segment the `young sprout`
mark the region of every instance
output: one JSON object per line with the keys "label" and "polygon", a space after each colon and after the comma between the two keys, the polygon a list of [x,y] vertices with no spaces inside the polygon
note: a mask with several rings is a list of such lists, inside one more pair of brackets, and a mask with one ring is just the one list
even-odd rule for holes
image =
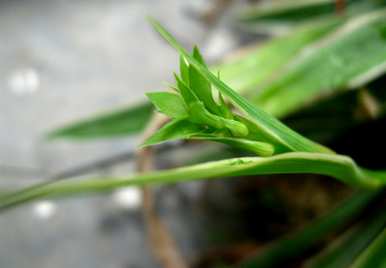
{"label": "young sprout", "polygon": [[[263,140],[261,135],[257,135],[256,130],[248,123],[248,119],[234,113],[224,100],[221,92],[218,92],[218,100],[214,100],[212,84],[191,63],[190,65],[184,56],[180,56],[180,74],[175,74],[176,85],[175,89],[176,93],[168,92],[158,92],[148,93],[147,95],[158,111],[170,117],[171,121],[144,142],[143,146],[147,146],[175,139],[195,139],[216,141],[222,143],[263,156],[272,156],[275,150],[273,145],[265,140]],[[197,47],[193,48],[192,57],[202,65],[207,66]]]}

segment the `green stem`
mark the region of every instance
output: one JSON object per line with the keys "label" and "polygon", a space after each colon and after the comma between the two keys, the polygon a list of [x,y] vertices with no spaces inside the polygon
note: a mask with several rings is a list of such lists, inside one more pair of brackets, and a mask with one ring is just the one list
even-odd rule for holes
{"label": "green stem", "polygon": [[173,169],[168,170],[151,172],[127,177],[113,178],[105,178],[91,179],[83,181],[65,181],[47,184],[29,188],[0,197],[0,209],[4,209],[25,202],[42,198],[50,198],[67,196],[86,193],[108,191],[121,187],[128,186],[139,186],[147,184],[164,183],[173,183],[201,179],[206,179],[222,177],[230,177],[252,175],[285,174],[292,174],[309,173],[325,175],[333,177],[345,183],[366,188],[382,188],[386,183],[386,172],[369,171],[359,168],[351,158],[340,155],[313,153],[286,153],[270,157],[246,157],[229,159]]}

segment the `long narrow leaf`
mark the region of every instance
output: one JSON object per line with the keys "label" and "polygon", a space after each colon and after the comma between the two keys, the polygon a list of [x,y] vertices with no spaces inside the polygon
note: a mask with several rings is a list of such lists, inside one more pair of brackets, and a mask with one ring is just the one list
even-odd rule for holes
{"label": "long narrow leaf", "polygon": [[149,103],[145,103],[139,105],[99,116],[97,116],[60,128],[48,134],[48,138],[71,138],[82,139],[105,138],[127,135],[138,132],[144,129],[151,116],[153,109],[152,105]]}
{"label": "long narrow leaf", "polygon": [[353,196],[331,211],[326,215],[309,224],[299,231],[274,242],[263,251],[255,256],[251,257],[244,261],[238,266],[241,268],[264,268],[277,267],[288,259],[292,259],[301,254],[314,245],[327,234],[342,227],[362,211],[367,204],[376,196],[377,192],[368,192],[353,195]]}
{"label": "long narrow leaf", "polygon": [[382,207],[375,217],[365,220],[353,227],[342,236],[328,246],[326,250],[322,251],[322,253],[308,261],[305,267],[308,268],[325,268],[323,267],[334,268],[349,267],[357,257],[372,241],[383,229],[386,224],[386,212]]}
{"label": "long narrow leaf", "polygon": [[359,258],[357,260],[350,268],[382,268],[386,267],[386,259],[385,255],[386,249],[386,227],[385,227],[382,232],[368,248],[367,250],[363,252]]}
{"label": "long narrow leaf", "polygon": [[51,183],[42,186],[29,188],[10,194],[0,198],[0,209],[9,207],[40,198],[50,198],[103,191],[107,191],[124,186],[138,186],[147,184],[162,183],[174,183],[200,179],[204,179],[253,175],[314,173],[333,177],[345,183],[358,186],[370,188],[378,188],[386,184],[386,171],[382,172],[381,171],[373,172],[359,169],[351,159],[345,156],[329,154],[305,153],[286,153],[270,157],[248,157],[229,159],[162,171],[157,171],[139,175],[135,175],[128,177],[91,179],[83,181],[66,181],[55,183]]}

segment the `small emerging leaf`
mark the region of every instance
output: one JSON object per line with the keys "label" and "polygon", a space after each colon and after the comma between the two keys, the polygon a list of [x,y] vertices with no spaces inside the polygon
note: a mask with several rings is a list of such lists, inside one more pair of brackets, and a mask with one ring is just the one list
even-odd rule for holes
{"label": "small emerging leaf", "polygon": [[272,156],[275,150],[273,146],[271,144],[263,142],[253,141],[245,139],[238,138],[224,137],[219,137],[208,135],[201,135],[197,137],[195,136],[191,138],[196,139],[200,139],[213,141],[222,143],[239,149],[249,151],[261,156]]}
{"label": "small emerging leaf", "polygon": [[203,65],[206,66],[207,66],[207,65],[197,46],[194,46],[193,51],[193,58],[194,58]]}
{"label": "small emerging leaf", "polygon": [[183,81],[188,85],[190,84],[189,73],[189,66],[186,60],[183,56],[180,56],[180,74]]}
{"label": "small emerging leaf", "polygon": [[205,132],[204,130],[199,128],[199,126],[188,121],[184,120],[173,120],[164,126],[154,134],[145,141],[142,145],[143,147],[158,144],[167,141],[179,139],[185,139],[189,138],[194,135]]}
{"label": "small emerging leaf", "polygon": [[191,91],[187,84],[177,75],[175,73],[175,78],[177,83],[177,87],[186,104],[188,105],[195,102],[199,101],[198,97],[195,95],[193,91]]}
{"label": "small emerging leaf", "polygon": [[215,114],[220,114],[219,111],[217,103],[214,100],[212,95],[212,91],[210,82],[203,76],[197,70],[194,66],[190,65],[189,67],[189,71],[190,87],[195,93],[198,97],[205,105],[209,111]]}
{"label": "small emerging leaf", "polygon": [[153,92],[149,93],[145,93],[157,109],[159,111],[172,118],[179,119],[186,118],[188,115],[185,105],[182,99],[179,95],[173,93],[167,92]]}
{"label": "small emerging leaf", "polygon": [[249,132],[247,127],[242,123],[234,120],[222,118],[222,117],[212,114],[208,112],[202,102],[197,102],[190,105],[189,110],[190,120],[195,123],[200,124],[205,124],[212,127],[216,129],[228,129],[234,136],[239,137],[243,137],[247,136]]}

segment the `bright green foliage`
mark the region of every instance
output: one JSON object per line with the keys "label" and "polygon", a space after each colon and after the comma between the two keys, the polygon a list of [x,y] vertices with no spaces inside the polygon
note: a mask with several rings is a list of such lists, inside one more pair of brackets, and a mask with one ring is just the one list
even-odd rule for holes
{"label": "bright green foliage", "polygon": [[153,20],[150,20],[154,27],[174,48],[178,50],[181,55],[204,77],[215,87],[222,93],[228,97],[231,101],[245,112],[249,118],[259,129],[259,136],[265,137],[265,141],[270,143],[281,151],[291,151],[318,152],[331,153],[330,150],[306,138],[295,132],[267,113],[251,104],[251,103],[210,72],[207,67],[188,53],[175,39],[172,35],[157,22]]}
{"label": "bright green foliage", "polygon": [[[210,81],[193,65],[189,63],[185,57],[181,55],[180,60],[180,75],[175,74],[176,82],[176,90],[179,95],[173,93],[163,92],[149,93],[148,96],[150,100],[157,108],[161,112],[169,116],[172,120],[144,142],[144,146],[152,145],[170,140],[179,139],[196,139],[216,141],[264,156],[268,156],[273,154],[275,149],[273,145],[260,138],[262,138],[257,127],[247,127],[251,125],[246,118],[233,114],[220,93],[217,102],[214,98]],[[198,48],[194,48],[192,56],[197,62],[206,66]]]}
{"label": "bright green foliage", "polygon": [[146,93],[147,96],[151,101],[157,109],[158,111],[163,113],[171,118],[180,119],[188,117],[187,109],[182,98],[178,95],[173,93],[167,92],[155,92],[151,93]]}

